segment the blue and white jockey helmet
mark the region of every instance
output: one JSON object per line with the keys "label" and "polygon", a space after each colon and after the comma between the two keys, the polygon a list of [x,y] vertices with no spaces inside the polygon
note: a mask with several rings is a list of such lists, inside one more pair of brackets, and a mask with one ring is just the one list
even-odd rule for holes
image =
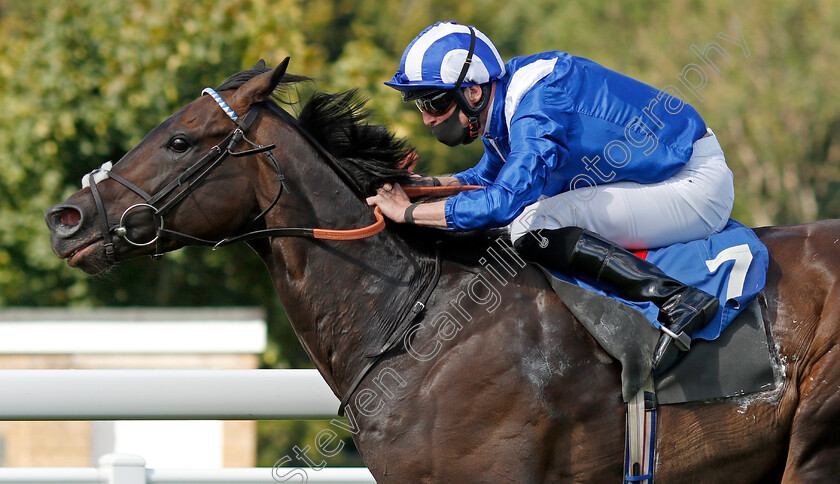
{"label": "blue and white jockey helmet", "polygon": [[[408,101],[412,94],[434,90],[449,90],[454,89],[468,54],[471,40],[470,27],[453,22],[439,22],[422,31],[406,48],[401,59],[399,69],[390,81],[385,84],[404,93],[404,100]],[[473,57],[461,86],[479,85],[499,79],[506,73],[504,63],[498,51],[489,38],[473,26],[476,38]]]}

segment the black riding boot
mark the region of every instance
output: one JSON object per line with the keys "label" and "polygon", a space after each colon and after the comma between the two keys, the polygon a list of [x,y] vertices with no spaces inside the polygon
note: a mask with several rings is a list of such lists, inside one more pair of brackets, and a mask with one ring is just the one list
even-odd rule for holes
{"label": "black riding boot", "polygon": [[684,284],[666,275],[656,266],[593,233],[577,227],[568,227],[559,229],[530,232],[518,239],[514,245],[522,257],[552,270],[556,270],[588,281],[632,301],[641,302],[652,301],[660,310],[658,318],[664,328],[654,352],[653,370],[666,370],[677,361],[680,351],[689,351],[691,339],[688,334],[705,325],[717,312],[719,300],[699,289]]}

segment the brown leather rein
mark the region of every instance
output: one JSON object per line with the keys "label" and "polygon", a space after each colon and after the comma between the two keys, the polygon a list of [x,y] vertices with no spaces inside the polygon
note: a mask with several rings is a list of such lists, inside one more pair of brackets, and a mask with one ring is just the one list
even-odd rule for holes
{"label": "brown leather rein", "polygon": [[[385,220],[379,207],[375,207],[374,212],[376,219],[375,223],[363,228],[355,229],[313,229],[313,238],[336,240],[354,240],[369,237],[382,231],[385,227]],[[450,196],[465,191],[481,188],[481,186],[471,185],[458,185],[460,186],[432,187],[406,186],[402,187],[406,194],[411,198],[415,198],[423,196]]]}
{"label": "brown leather rein", "polygon": [[[264,237],[285,237],[292,236],[341,241],[356,240],[373,236],[384,230],[386,223],[385,219],[379,207],[375,207],[373,212],[376,220],[373,224],[364,227],[353,229],[290,228],[269,228],[251,232],[238,236],[226,238],[217,242],[205,241],[191,237],[188,241],[196,244],[213,246],[214,248]],[[446,196],[483,187],[472,185],[460,185],[458,186],[436,187],[419,187],[407,186],[402,188],[411,199],[422,196]]]}

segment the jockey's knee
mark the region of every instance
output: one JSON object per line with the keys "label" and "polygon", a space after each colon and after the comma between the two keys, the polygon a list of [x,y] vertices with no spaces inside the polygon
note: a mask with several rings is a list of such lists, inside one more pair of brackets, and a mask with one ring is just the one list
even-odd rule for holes
{"label": "jockey's knee", "polygon": [[525,259],[553,269],[563,271],[568,267],[577,244],[585,229],[578,227],[563,227],[556,229],[545,229],[537,231],[529,231],[514,241],[514,249]]}

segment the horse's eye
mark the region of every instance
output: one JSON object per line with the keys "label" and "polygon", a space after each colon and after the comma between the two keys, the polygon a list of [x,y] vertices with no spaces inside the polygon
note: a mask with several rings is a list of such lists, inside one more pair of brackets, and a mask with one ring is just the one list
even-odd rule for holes
{"label": "horse's eye", "polygon": [[181,137],[176,137],[171,140],[169,144],[169,148],[176,152],[180,153],[186,151],[190,146],[188,142],[185,138]]}

